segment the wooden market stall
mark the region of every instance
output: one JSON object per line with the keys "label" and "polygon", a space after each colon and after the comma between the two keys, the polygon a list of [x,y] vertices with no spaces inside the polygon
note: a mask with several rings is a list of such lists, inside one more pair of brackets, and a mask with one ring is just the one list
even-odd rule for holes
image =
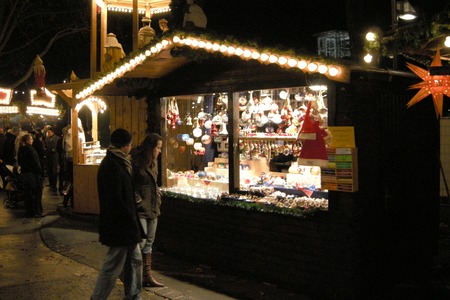
{"label": "wooden market stall", "polygon": [[[194,200],[209,187],[196,188],[196,196],[168,193],[164,196],[157,243],[161,251],[213,267],[245,274],[289,288],[335,297],[356,299],[367,293],[377,293],[396,283],[399,278],[425,278],[437,249],[439,170],[434,152],[439,145],[432,107],[411,108],[407,111],[405,105],[412,95],[406,88],[416,81],[410,74],[385,70],[367,70],[356,68],[341,81],[319,76],[328,87],[328,125],[333,126],[353,126],[358,153],[355,163],[358,167],[358,179],[350,193],[331,189],[328,193],[328,209],[310,215],[273,212],[270,206],[257,209],[240,204],[230,205],[223,202]],[[173,185],[167,172],[172,161],[185,158],[189,150],[182,152],[180,148],[184,125],[168,126],[167,106],[172,97],[196,99],[200,96],[217,95],[227,92],[229,102],[228,145],[228,192],[233,193],[241,189],[240,136],[238,126],[242,111],[239,111],[239,95],[241,91],[267,90],[305,86],[314,72],[301,72],[274,64],[227,55],[222,58],[212,57],[187,62],[182,56],[170,57],[176,47],[169,43],[165,49],[162,41],[154,41],[163,49],[116,79],[123,82],[119,85],[112,81],[92,93],[97,96],[129,94],[144,98],[149,106],[147,124],[152,131],[161,133],[165,138],[160,174],[165,186]]]}

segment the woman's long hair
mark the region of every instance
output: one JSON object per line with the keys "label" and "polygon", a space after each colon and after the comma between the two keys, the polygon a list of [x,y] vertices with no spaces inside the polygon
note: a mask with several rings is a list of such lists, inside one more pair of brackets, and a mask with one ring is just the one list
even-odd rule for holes
{"label": "woman's long hair", "polygon": [[162,141],[162,137],[158,134],[154,133],[148,133],[137,149],[137,153],[135,154],[141,158],[140,162],[146,164],[144,165],[148,166],[152,163],[155,158],[153,156],[153,150],[157,147],[158,143],[158,141]]}

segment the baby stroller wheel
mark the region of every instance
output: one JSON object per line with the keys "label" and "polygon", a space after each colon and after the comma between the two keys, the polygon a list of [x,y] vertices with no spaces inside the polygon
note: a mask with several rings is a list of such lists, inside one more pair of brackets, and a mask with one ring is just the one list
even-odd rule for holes
{"label": "baby stroller wheel", "polygon": [[15,202],[14,201],[10,201],[12,200],[8,197],[4,199],[3,202],[5,208],[10,208],[14,206]]}

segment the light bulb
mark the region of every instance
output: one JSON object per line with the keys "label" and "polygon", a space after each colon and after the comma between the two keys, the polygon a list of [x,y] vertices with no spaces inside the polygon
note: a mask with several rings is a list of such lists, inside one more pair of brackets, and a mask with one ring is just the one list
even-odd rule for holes
{"label": "light bulb", "polygon": [[373,58],[373,56],[369,53],[364,56],[364,61],[367,63],[371,63]]}

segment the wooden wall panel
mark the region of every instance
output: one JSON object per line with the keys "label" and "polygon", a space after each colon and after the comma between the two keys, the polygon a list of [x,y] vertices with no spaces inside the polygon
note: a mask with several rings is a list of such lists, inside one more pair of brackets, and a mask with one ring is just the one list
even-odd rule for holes
{"label": "wooden wall panel", "polygon": [[116,126],[115,128],[123,127],[124,126],[123,121],[124,123],[124,118],[126,118],[123,114],[123,105],[125,101],[124,101],[123,97],[116,97]]}
{"label": "wooden wall panel", "polygon": [[134,135],[134,129],[132,123],[133,116],[132,113],[132,107],[135,101],[134,98],[129,99],[127,98],[122,98],[122,111],[121,115],[122,119],[122,128],[126,129],[127,130]]}
{"label": "wooden wall panel", "polygon": [[145,135],[147,128],[147,104],[144,98],[139,100],[123,96],[110,96],[107,97],[110,110],[110,124],[111,132],[118,128],[125,128],[132,133],[133,139],[133,144],[137,145]]}
{"label": "wooden wall panel", "polygon": [[97,177],[98,165],[74,165],[74,211],[78,213],[83,213],[98,214],[99,212],[98,192],[97,187]]}
{"label": "wooden wall panel", "polygon": [[130,106],[131,112],[130,111],[131,117],[131,132],[133,136],[133,145],[138,145],[136,144],[140,143],[140,139],[137,137],[140,137],[139,115],[139,111],[141,103],[141,101],[137,101],[135,99],[134,101],[130,101],[131,108]]}
{"label": "wooden wall panel", "polygon": [[137,115],[139,119],[139,135],[141,138],[141,139],[145,136],[148,126],[147,127],[148,112],[148,108],[147,101],[146,101],[143,99],[142,98],[139,102],[139,108],[138,115]]}
{"label": "wooden wall panel", "polygon": [[115,97],[105,97],[105,100],[106,98],[108,104],[108,108],[110,111],[110,127],[111,131],[115,129],[116,128],[112,126],[116,124],[116,110]]}

